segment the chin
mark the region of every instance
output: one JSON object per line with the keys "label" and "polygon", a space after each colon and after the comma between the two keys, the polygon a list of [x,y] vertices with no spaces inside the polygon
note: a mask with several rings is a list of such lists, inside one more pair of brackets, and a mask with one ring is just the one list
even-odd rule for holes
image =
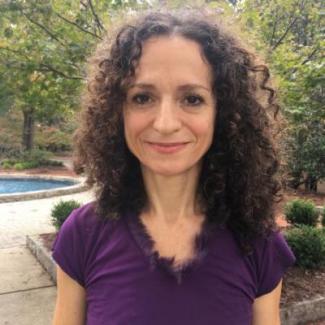
{"label": "chin", "polygon": [[145,169],[149,169],[152,173],[163,176],[174,176],[178,175],[183,174],[198,166],[196,165],[184,166],[186,165],[181,166],[177,166],[177,165],[170,162],[171,163],[167,163],[166,166],[145,166]]}

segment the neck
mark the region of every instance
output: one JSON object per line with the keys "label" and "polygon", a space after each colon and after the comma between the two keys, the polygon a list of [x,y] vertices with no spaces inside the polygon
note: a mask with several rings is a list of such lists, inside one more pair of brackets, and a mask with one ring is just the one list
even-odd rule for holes
{"label": "neck", "polygon": [[145,187],[148,197],[148,206],[145,208],[144,213],[148,218],[155,218],[164,224],[172,226],[172,225],[185,220],[189,220],[194,217],[201,215],[201,213],[196,192],[198,184],[200,168],[197,164],[195,167],[181,174],[168,176],[157,174],[150,170],[142,166],[142,173]]}

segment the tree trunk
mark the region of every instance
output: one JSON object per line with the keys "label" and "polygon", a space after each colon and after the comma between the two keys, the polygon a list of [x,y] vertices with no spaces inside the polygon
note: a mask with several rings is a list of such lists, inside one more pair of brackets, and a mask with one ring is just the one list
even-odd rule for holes
{"label": "tree trunk", "polygon": [[34,131],[34,110],[32,107],[31,109],[27,109],[23,110],[23,116],[24,118],[23,123],[23,127],[22,142],[24,150],[25,150],[29,151],[33,149]]}
{"label": "tree trunk", "polygon": [[310,175],[309,174],[305,180],[305,189],[306,191],[315,192],[316,194],[317,190],[317,185],[318,181],[317,178]]}

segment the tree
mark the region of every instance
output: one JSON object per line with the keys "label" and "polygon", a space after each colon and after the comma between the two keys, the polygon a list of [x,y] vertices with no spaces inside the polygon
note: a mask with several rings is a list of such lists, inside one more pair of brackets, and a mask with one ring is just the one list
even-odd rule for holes
{"label": "tree", "polygon": [[135,6],[136,1],[98,1],[94,2],[90,0],[77,2],[78,1],[59,0],[54,2],[49,0],[8,0],[0,2],[0,10],[2,14],[0,18],[0,32],[3,37],[0,42],[0,72],[3,72],[3,77],[0,82],[0,97],[5,98],[14,98],[13,102],[7,101],[6,105],[2,105],[2,111],[9,107],[20,110],[24,116],[22,139],[23,148],[29,150],[33,147],[34,121],[50,124],[71,111],[78,110],[79,92],[84,83],[86,59],[90,54],[96,43],[101,39],[112,14],[122,8]]}
{"label": "tree", "polygon": [[255,44],[263,53],[277,78],[284,115],[288,121],[289,126],[287,132],[288,137],[285,142],[285,148],[291,174],[294,178],[292,182],[293,186],[299,186],[301,182],[305,182],[305,188],[311,190],[317,190],[317,182],[325,178],[324,131],[325,118],[324,105],[324,66],[322,49],[324,45],[322,27],[321,1],[307,0],[247,0],[241,4],[239,9],[241,21],[245,24],[250,35],[254,35]]}

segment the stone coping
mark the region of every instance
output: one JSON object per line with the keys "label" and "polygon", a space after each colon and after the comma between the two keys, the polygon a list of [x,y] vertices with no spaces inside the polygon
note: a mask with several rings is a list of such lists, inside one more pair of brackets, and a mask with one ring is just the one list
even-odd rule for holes
{"label": "stone coping", "polygon": [[38,235],[27,235],[26,238],[26,245],[27,247],[36,258],[42,266],[48,273],[55,284],[56,284],[56,264],[47,248],[43,245],[42,238]]}
{"label": "stone coping", "polygon": [[[302,325],[314,321],[325,318],[325,296],[319,296],[315,298],[310,300],[306,300],[289,306],[281,308],[280,312],[281,324],[286,325]],[[27,234],[26,239],[26,245],[39,262],[43,267],[49,274],[54,283],[56,284],[56,264],[51,255],[51,254],[43,244],[41,237],[38,235],[28,236]]]}
{"label": "stone coping", "polygon": [[0,203],[30,200],[52,197],[82,192],[87,190],[90,188],[85,183],[86,178],[82,177],[53,176],[49,175],[32,175],[20,173],[18,174],[1,174],[0,179],[3,178],[20,179],[22,178],[50,180],[66,181],[70,181],[74,183],[74,185],[58,188],[47,190],[42,190],[26,192],[21,192],[9,194],[0,194]]}

